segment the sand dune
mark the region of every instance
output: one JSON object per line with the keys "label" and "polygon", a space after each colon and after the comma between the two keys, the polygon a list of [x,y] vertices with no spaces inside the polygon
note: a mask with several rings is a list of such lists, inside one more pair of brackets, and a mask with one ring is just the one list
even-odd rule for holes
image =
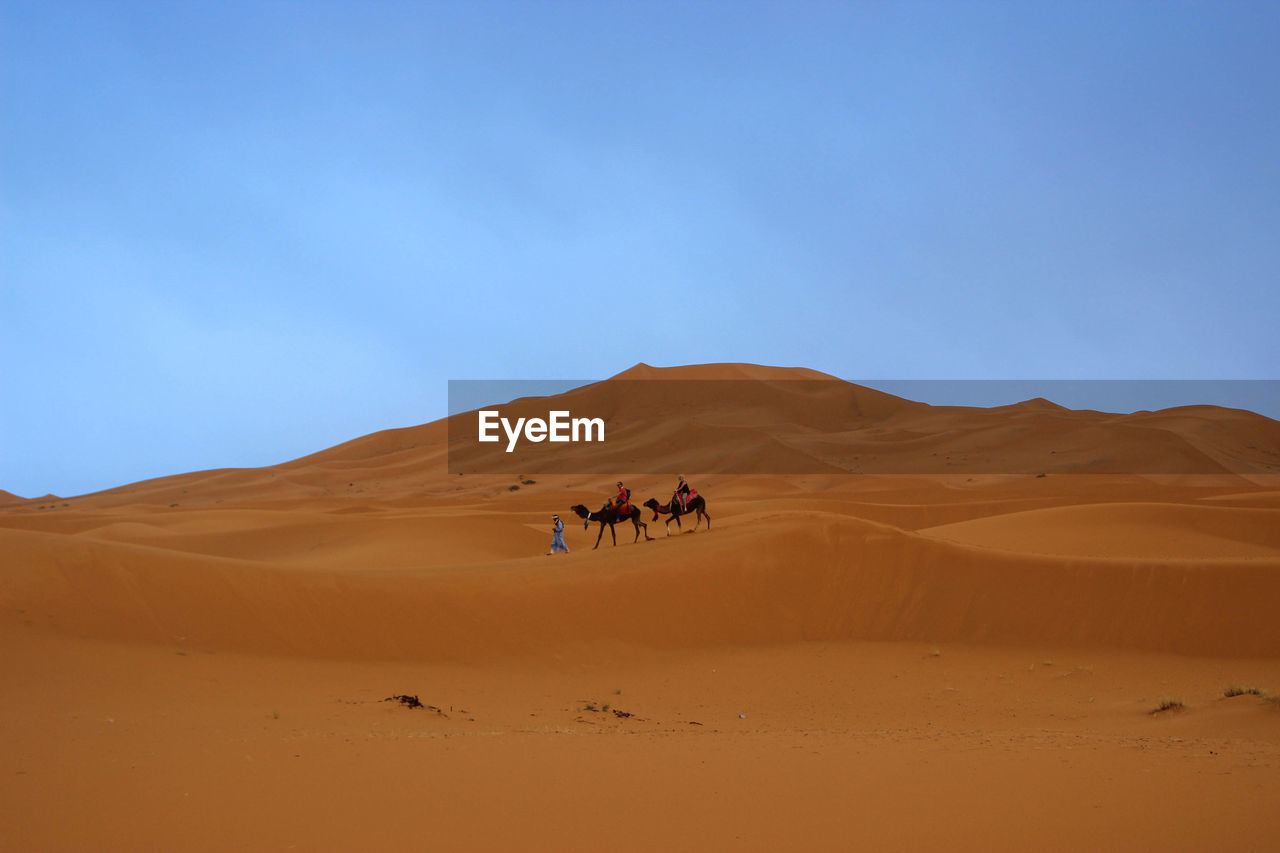
{"label": "sand dune", "polygon": [[[179,634],[249,652],[441,659],[457,654],[486,657],[486,647],[456,639],[466,625],[482,625],[496,655],[509,648],[545,650],[586,635],[663,648],[830,638],[1111,644],[1148,650],[1253,655],[1280,654],[1264,611],[1280,599],[1279,493],[1223,471],[1206,485],[1165,483],[1134,475],[1079,474],[1103,457],[1118,463],[1191,453],[1261,469],[1278,441],[1275,423],[1243,412],[1194,407],[1128,416],[1074,412],[1039,399],[991,410],[931,407],[832,380],[814,371],[728,364],[658,370],[641,364],[614,379],[571,391],[556,406],[590,400],[598,412],[629,412],[608,452],[631,458],[659,446],[674,470],[710,470],[722,455],[817,463],[812,473],[795,475],[704,474],[700,480],[718,524],[716,537],[612,551],[584,570],[589,534],[569,534],[578,552],[549,566],[541,561],[549,514],[581,501],[597,507],[610,485],[600,475],[453,475],[444,470],[448,433],[445,421],[378,433],[279,466],[177,475],[43,506],[36,502],[15,502],[0,517],[11,569],[0,592],[6,607],[30,604],[67,632],[157,642]],[[1050,478],[936,473],[938,454],[961,461],[984,453],[1020,460],[1056,456],[1075,474]],[[670,415],[696,406],[701,381],[728,381],[731,390],[697,416],[710,438],[673,443]],[[850,476],[836,471],[874,440],[878,456],[919,460],[919,476]],[[672,476],[625,474],[640,499],[665,496]],[[577,604],[604,595],[609,619]],[[764,398],[738,382],[770,386]],[[634,419],[636,406],[653,414],[646,424]],[[618,530],[623,546],[635,537],[630,526]],[[527,400],[528,410],[546,410],[546,400]],[[1128,612],[1144,600],[1141,620]],[[1202,437],[1212,423],[1212,448]]]}
{"label": "sand dune", "polygon": [[[19,568],[9,574],[1,606],[39,611],[48,624],[73,634],[162,643],[181,635],[201,647],[253,652],[384,659],[481,660],[515,654],[550,655],[564,648],[607,641],[660,649],[823,640],[894,640],[1098,645],[1184,653],[1270,655],[1280,649],[1280,628],[1271,616],[1280,593],[1276,548],[1254,541],[1202,533],[1166,540],[1180,514],[1107,510],[1100,515],[1076,508],[1031,511],[926,529],[923,536],[843,514],[812,509],[742,510],[713,534],[613,550],[584,570],[585,553],[550,563],[538,555],[546,537],[509,519],[361,520],[297,522],[227,534],[117,528],[72,535],[0,530],[0,542]],[[494,554],[491,541],[510,551],[523,547],[525,556]],[[453,534],[453,544],[432,548],[431,542]],[[1118,554],[1099,556],[1104,538]]]}
{"label": "sand dune", "polygon": [[[733,365],[675,369],[665,373],[642,365],[608,381],[586,386],[557,397],[557,406],[601,416],[612,426],[605,445],[526,444],[513,456],[500,446],[480,445],[452,449],[451,470],[473,472],[502,471],[518,459],[529,470],[563,473],[587,470],[746,472],[773,474],[866,473],[947,475],[968,474],[1110,473],[1115,474],[1280,474],[1280,424],[1248,411],[1200,406],[1127,414],[1069,410],[1041,399],[992,409],[922,404],[807,371]],[[514,401],[503,410],[521,418],[545,415],[549,404],[542,397]],[[474,436],[473,417],[461,414],[449,420],[455,438]],[[656,375],[672,381],[650,381]]]}
{"label": "sand dune", "polygon": [[[798,832],[819,849],[845,849],[853,838],[878,848],[1092,846],[1222,848],[1273,835],[1280,742],[1280,622],[1280,482],[1276,480],[1277,424],[1249,413],[1200,406],[1131,415],[1070,411],[1040,399],[988,410],[928,406],[838,382],[813,371],[726,364],[660,370],[643,365],[550,402],[617,416],[611,475],[576,473],[547,454],[520,474],[449,474],[447,421],[376,433],[276,467],[187,473],[51,503],[0,496],[0,638],[6,646],[2,798],[33,817],[0,828],[4,849],[349,848],[419,839],[424,801],[442,844],[453,849],[510,849],[530,832],[557,849],[670,847],[672,826],[695,849],[777,849]],[[618,476],[642,499],[667,497],[680,470],[706,495],[713,531],[668,537],[647,511],[649,542],[624,524],[597,549],[568,506],[599,506]],[[706,408],[686,382],[657,393],[651,378],[766,384],[763,397],[738,385]],[[551,512],[565,517],[571,554],[545,558]],[[720,473],[725,455],[776,465],[792,474]],[[382,698],[417,692],[440,713],[396,708]],[[495,800],[513,817],[508,824],[487,819]],[[919,801],[945,802],[921,824]],[[515,410],[546,411],[549,400],[525,400]],[[1183,709],[1150,713],[1172,695]],[[1254,690],[1226,699],[1230,683]]]}
{"label": "sand dune", "polygon": [[1113,503],[1025,511],[929,528],[924,533],[949,541],[1019,552],[1089,557],[1187,560],[1225,558],[1254,558],[1273,561],[1280,547],[1280,510],[1227,508],[1151,503]]}

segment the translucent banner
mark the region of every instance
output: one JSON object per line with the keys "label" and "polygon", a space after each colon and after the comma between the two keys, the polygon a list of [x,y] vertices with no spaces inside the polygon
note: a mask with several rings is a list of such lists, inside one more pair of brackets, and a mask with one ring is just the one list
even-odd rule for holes
{"label": "translucent banner", "polygon": [[450,380],[448,465],[451,473],[669,474],[674,472],[740,474],[978,474],[1103,473],[1164,474],[1280,473],[1280,423],[1261,413],[1280,411],[1280,380],[904,380],[900,381],[617,379],[598,382],[579,380]]}

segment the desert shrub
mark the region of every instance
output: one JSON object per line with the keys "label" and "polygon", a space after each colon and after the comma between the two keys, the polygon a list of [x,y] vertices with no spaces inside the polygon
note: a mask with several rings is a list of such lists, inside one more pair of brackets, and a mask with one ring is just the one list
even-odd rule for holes
{"label": "desert shrub", "polygon": [[1267,695],[1265,691],[1257,687],[1244,687],[1237,685],[1230,685],[1223,690],[1223,695],[1225,699],[1247,694],[1263,697]]}

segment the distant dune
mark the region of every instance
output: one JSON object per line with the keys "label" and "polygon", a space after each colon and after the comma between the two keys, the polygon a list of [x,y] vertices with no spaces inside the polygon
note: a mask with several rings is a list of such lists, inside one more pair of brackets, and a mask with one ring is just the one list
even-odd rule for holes
{"label": "distant dune", "polygon": [[[540,416],[556,406],[611,418],[609,440],[603,445],[523,445],[521,459],[528,472],[569,474],[590,470],[606,481],[617,472],[719,473],[987,475],[1002,474],[1280,475],[1280,423],[1248,411],[1202,405],[1131,414],[1073,411],[1040,399],[994,408],[930,406],[845,382],[809,369],[731,364],[662,368],[638,365],[614,377],[552,398],[523,399],[502,407],[514,415]],[[355,497],[410,501],[458,488],[445,473],[451,426],[470,439],[474,434],[474,416],[461,415],[423,425],[381,431],[287,463],[264,468],[203,471],[151,480],[76,498],[77,507],[105,508],[133,503],[190,506],[230,501],[266,505],[279,500],[344,500]],[[503,472],[514,463],[491,444],[484,450]],[[455,448],[454,468],[465,468],[478,454]],[[729,390],[709,401],[703,382],[720,382]]]}

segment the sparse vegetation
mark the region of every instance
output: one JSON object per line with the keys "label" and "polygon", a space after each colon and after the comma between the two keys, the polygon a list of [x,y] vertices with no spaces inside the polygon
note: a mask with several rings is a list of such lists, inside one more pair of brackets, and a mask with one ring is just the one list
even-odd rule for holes
{"label": "sparse vegetation", "polygon": [[1230,698],[1245,695],[1253,695],[1274,706],[1280,708],[1280,695],[1273,694],[1265,689],[1254,686],[1250,686],[1246,687],[1238,685],[1230,685],[1223,690],[1222,694],[1223,698]]}
{"label": "sparse vegetation", "polygon": [[1229,698],[1248,694],[1266,698],[1268,696],[1267,692],[1257,687],[1244,687],[1237,685],[1230,685],[1223,690],[1223,698]]}
{"label": "sparse vegetation", "polygon": [[1185,708],[1185,704],[1181,698],[1171,697],[1166,697],[1161,699],[1159,703],[1151,712],[1152,715],[1168,711],[1181,710]]}
{"label": "sparse vegetation", "polygon": [[[582,707],[578,710],[607,714],[611,713],[617,718],[622,719],[633,718],[638,720],[642,720],[631,712],[615,708],[610,703],[601,703],[593,701],[583,701]],[[620,689],[615,692],[621,693]]]}

